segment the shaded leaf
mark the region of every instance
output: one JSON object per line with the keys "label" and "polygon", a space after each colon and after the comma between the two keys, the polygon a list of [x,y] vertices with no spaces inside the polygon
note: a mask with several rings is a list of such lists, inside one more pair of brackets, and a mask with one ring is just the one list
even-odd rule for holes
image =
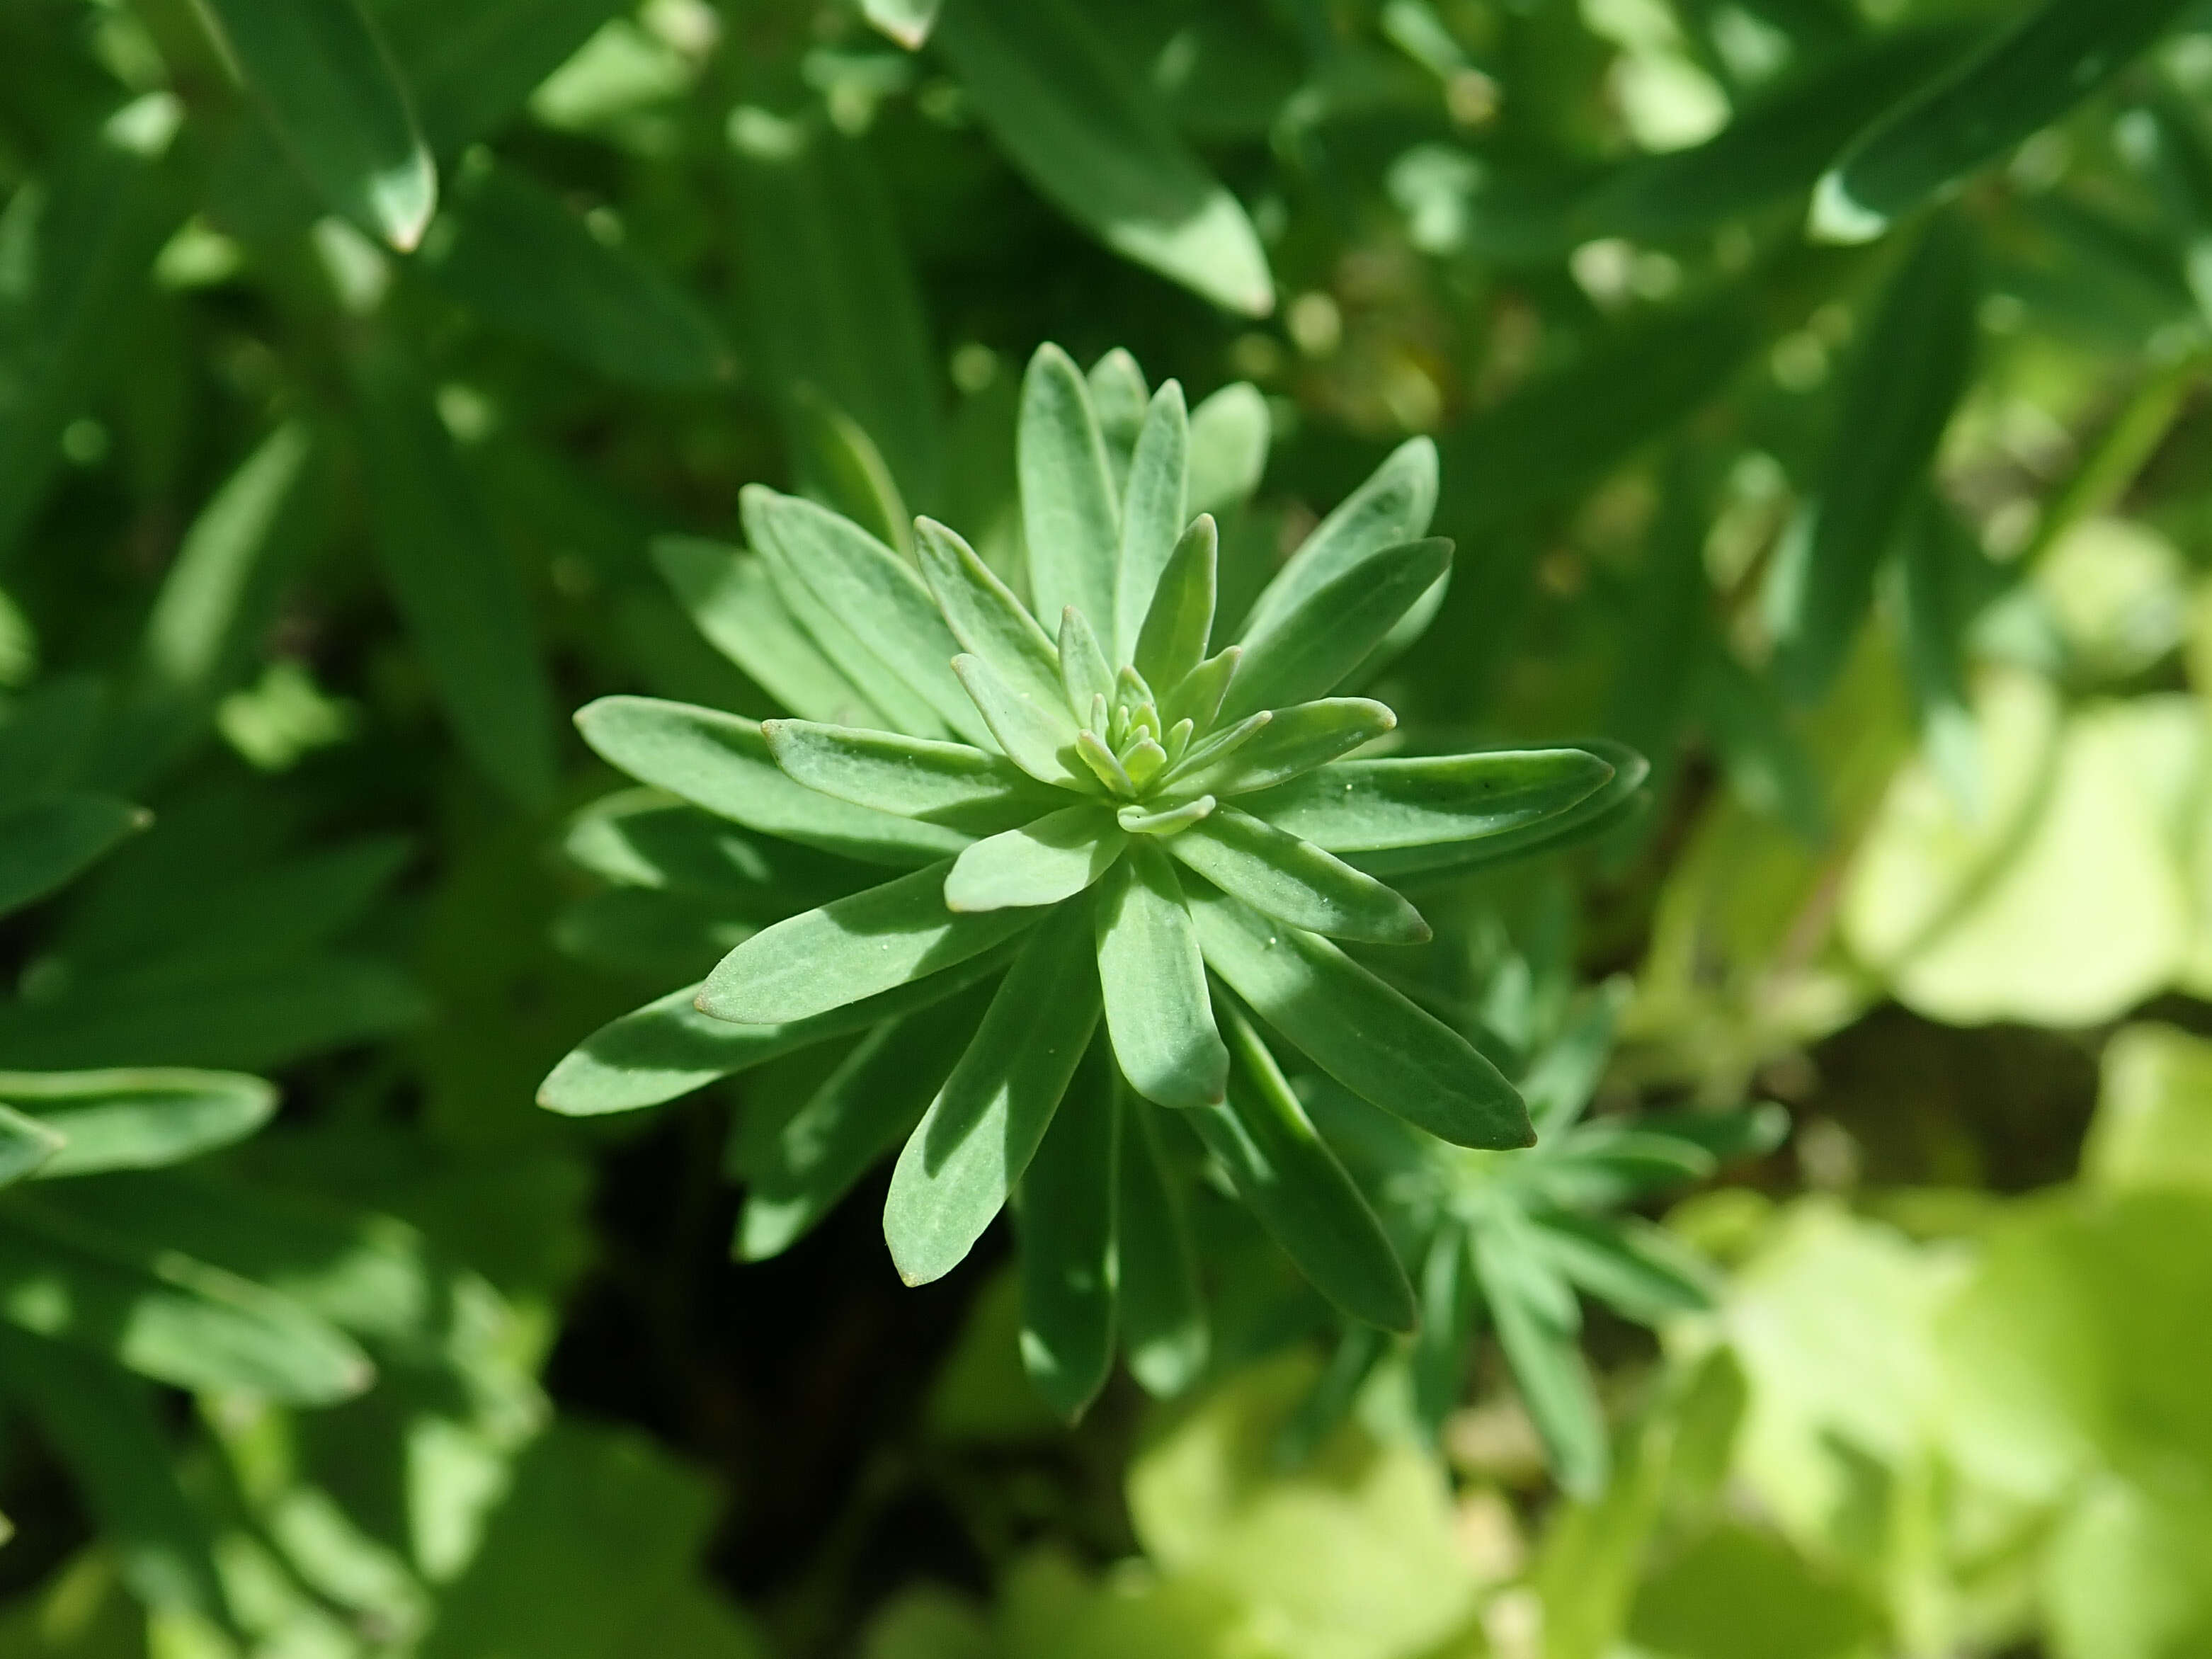
{"label": "shaded leaf", "polygon": [[1024,1370],[1037,1389],[1065,1419],[1077,1420],[1103,1385],[1113,1360],[1115,1315],[1115,1200],[1124,1116],[1104,1047],[1092,1042],[1019,1182],[1016,1209],[1023,1314],[1020,1347]]}
{"label": "shaded leaf", "polygon": [[1107,1025],[1119,1067],[1139,1096],[1169,1107],[1188,1107],[1218,1102],[1224,1085],[1229,1057],[1218,1033],[1202,956],[1179,881],[1158,848],[1140,836],[1108,875],[1097,903],[1097,958]]}

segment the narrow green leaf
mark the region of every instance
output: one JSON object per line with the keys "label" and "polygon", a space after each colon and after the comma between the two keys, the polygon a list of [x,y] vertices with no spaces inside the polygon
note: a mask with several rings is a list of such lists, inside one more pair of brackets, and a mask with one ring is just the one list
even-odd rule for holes
{"label": "narrow green leaf", "polygon": [[1335,762],[1239,800],[1239,806],[1280,829],[1333,853],[1358,852],[1472,841],[1540,825],[1589,797],[1613,775],[1613,767],[1601,756],[1579,748]]}
{"label": "narrow green leaf", "polygon": [[392,348],[380,345],[362,354],[355,376],[376,550],[404,619],[462,746],[486,773],[526,805],[538,807],[550,801],[556,775],[551,687],[532,620],[532,604],[520,574],[488,516],[423,386]]}
{"label": "narrow green leaf", "polygon": [[1271,420],[1265,398],[1251,384],[1239,381],[1224,386],[1203,400],[1190,412],[1188,510],[1220,517],[1243,505],[1256,490],[1265,471],[1271,442]]}
{"label": "narrow green leaf", "polygon": [[1384,944],[1419,943],[1431,937],[1428,926],[1413,907],[1388,886],[1345,864],[1323,850],[1233,808],[1224,805],[1164,843],[1176,859],[1227,893],[1265,915],[1323,935]]}
{"label": "narrow green leaf", "polygon": [[[867,656],[888,668],[909,696],[886,699],[879,684],[859,675],[866,661],[832,648],[831,659],[888,713],[905,724],[912,720],[902,705],[918,697],[938,720],[972,743],[984,736],[975,710],[951,676],[949,663],[960,647],[915,568],[848,520],[801,498],[781,495],[759,485],[747,485],[740,498],[749,536],[776,569],[799,582],[839,626],[850,631]],[[811,632],[818,626],[817,619],[802,617]],[[924,728],[914,735],[937,736]]]}
{"label": "narrow green leaf", "polygon": [[1327,696],[1364,663],[1398,623],[1449,570],[1453,544],[1441,538],[1395,545],[1373,552],[1310,589],[1261,629],[1249,630],[1243,641],[1243,657],[1224,699],[1221,717],[1228,719]]}
{"label": "narrow green leaf", "polygon": [[245,460],[195,516],[163,580],[142,635],[136,669],[99,775],[125,789],[139,787],[179,756],[206,728],[217,700],[237,683],[260,644],[274,609],[277,586],[300,541],[301,508],[313,445],[306,425],[295,420],[277,427]]}
{"label": "narrow green leaf", "polygon": [[444,209],[426,234],[416,265],[453,297],[474,310],[488,325],[528,338],[614,380],[654,388],[701,387],[725,381],[734,373],[734,358],[702,308],[648,264],[622,248],[602,242],[557,196],[525,173],[477,150],[462,165]]}
{"label": "narrow green leaf", "polygon": [[859,422],[810,384],[798,387],[790,400],[793,465],[806,495],[854,521],[905,559],[914,559],[912,520],[898,483],[876,444]]}
{"label": "narrow green leaf", "polygon": [[[1170,379],[1153,395],[1136,444],[1125,492],[1116,583],[1115,653],[1118,662],[1136,661],[1139,641],[1165,571],[1188,523],[1189,426],[1183,395],[1179,384]],[[1202,642],[1184,670],[1204,654]]]}
{"label": "narrow green leaf", "polygon": [[1159,1398],[1174,1397],[1189,1387],[1205,1370],[1211,1344],[1189,1227],[1181,1196],[1158,1140],[1161,1131],[1153,1109],[1141,1102],[1125,1102],[1116,1200],[1117,1298],[1122,1344],[1130,1372],[1147,1392]]}
{"label": "narrow green leaf", "polygon": [[1559,1139],[1580,1120],[1598,1090],[1612,1053],[1618,1016],[1626,994],[1620,981],[1611,981],[1577,996],[1555,1034],[1531,1060],[1518,1082],[1542,1146],[1556,1151]]}
{"label": "narrow green leaf", "polygon": [[33,1174],[61,1149],[64,1139],[55,1130],[37,1119],[0,1103],[0,1188],[5,1188]]}
{"label": "narrow green leaf", "polygon": [[1284,1037],[1353,1093],[1454,1145],[1504,1149],[1528,1146],[1534,1139],[1525,1109],[1511,1085],[1465,1040],[1316,934],[1267,919],[1232,898],[1193,890],[1188,895],[1207,964]]}
{"label": "narrow green leaf", "polygon": [[872,26],[910,51],[917,50],[926,42],[942,9],[943,0],[862,0],[862,12]]}
{"label": "narrow green leaf", "polygon": [[476,0],[462,13],[444,0],[380,0],[375,12],[431,147],[439,156],[455,156],[471,142],[487,136],[521,109],[532,91],[581,49],[599,27],[623,9],[622,0]]}
{"label": "narrow green leaf", "polygon": [[0,915],[6,914],[58,889],[151,820],[145,810],[109,796],[73,793],[37,800],[0,812]]}
{"label": "narrow green leaf", "polygon": [[939,26],[938,41],[985,123],[1014,163],[1041,191],[1115,251],[1171,278],[1227,309],[1259,317],[1273,310],[1274,286],[1259,238],[1240,204],[1186,149],[1154,93],[1132,75],[1071,0],[960,0]]}
{"label": "narrow green leaf", "polygon": [[1017,1188],[1016,1210],[1022,1304],[1021,1357],[1030,1381],[1059,1415],[1077,1421],[1103,1385],[1112,1364],[1115,1315],[1115,1200],[1124,1125],[1112,1066],[1103,1045],[1094,1042],[1088,1049]]}
{"label": "narrow green leaf", "polygon": [[733,1244],[738,1260],[769,1260],[790,1246],[826,1216],[872,1165],[910,1133],[975,1031],[986,1000],[971,991],[959,1001],[884,1024],[869,1032],[792,1116],[755,1131],[750,1112],[739,1128],[736,1161],[746,1185],[746,1199]]}
{"label": "narrow green leaf", "polygon": [[[1613,769],[1612,775],[1594,790],[1560,810],[1535,815],[1472,839],[1353,851],[1351,861],[1383,879],[1395,881],[1423,876],[1434,878],[1505,863],[1587,840],[1626,820],[1648,802],[1649,763],[1633,750],[1608,739],[1586,739],[1582,748]],[[1389,764],[1389,763],[1340,763],[1346,767]]]}
{"label": "narrow green leaf", "polygon": [[2182,8],[2180,0],[2046,0],[1997,32],[1983,48],[1889,112],[1856,139],[1819,183],[1811,221],[1815,233],[1834,241],[1863,241],[1881,235],[1898,217],[1946,190],[2071,109],[2118,73],[2155,40]]}
{"label": "narrow green leaf", "polygon": [[1178,793],[1200,789],[1223,797],[1266,792],[1322,766],[1395,729],[1397,718],[1386,705],[1364,698],[1330,698],[1273,708],[1268,721],[1233,749],[1183,771],[1180,768],[1170,775]]}
{"label": "narrow green leaf", "polygon": [[1171,836],[1208,817],[1219,804],[1212,795],[1204,795],[1165,810],[1149,810],[1133,805],[1118,809],[1115,820],[1130,834],[1151,836]]}
{"label": "narrow green leaf", "polygon": [[437,199],[436,170],[383,40],[354,0],[202,0],[200,9],[302,172],[332,209],[402,252],[415,248],[430,221]]}
{"label": "narrow green leaf", "polygon": [[1108,872],[1128,844],[1128,837],[1103,805],[1080,805],[1064,808],[971,845],[955,860],[943,888],[943,902],[956,912],[966,913],[1055,904],[1085,890]]}
{"label": "narrow green leaf", "polygon": [[1778,674],[1798,700],[1816,699],[1832,682],[1872,601],[1876,568],[1895,539],[1928,471],[1969,376],[1976,337],[1978,283],[1972,233],[1954,215],[1936,219],[1891,281],[1859,346],[1844,386],[1815,501],[1794,526],[1781,550],[1765,596],[1776,640]]}
{"label": "narrow green leaf", "polygon": [[1005,947],[977,953],[951,969],[808,1018],[775,1025],[739,1024],[709,1017],[696,1009],[697,985],[672,992],[603,1026],[558,1062],[539,1087],[538,1103],[562,1115],[589,1116],[654,1106],[789,1052],[933,1006],[1004,966],[1010,951]]}
{"label": "narrow green leaf", "polygon": [[1070,708],[1084,720],[1088,719],[1095,699],[1103,698],[1110,707],[1116,695],[1117,679],[1091,625],[1080,611],[1070,606],[1062,611],[1059,645],[1061,679]]}
{"label": "narrow green leaf", "polygon": [[1217,599],[1218,532],[1212,517],[1201,513],[1181,536],[1155,586],[1151,602],[1138,629],[1130,661],[1155,688],[1177,688],[1204,660],[1212,630]]}
{"label": "narrow green leaf", "polygon": [[1089,791],[1097,787],[1074,751],[1078,742],[1085,734],[1079,731],[1058,689],[1045,702],[1014,688],[984,659],[965,653],[953,659],[953,672],[981,714],[998,747],[1022,769],[1041,782]]}
{"label": "narrow green leaf", "polygon": [[803,433],[807,390],[852,418],[880,451],[906,502],[925,509],[935,507],[945,466],[945,419],[940,405],[943,368],[900,226],[867,149],[836,131],[834,123],[787,120],[761,107],[741,106],[730,116],[729,132],[738,212],[747,362],[759,368],[761,383],[781,401],[794,434]]}
{"label": "narrow green leaf", "polygon": [[0,1228],[0,1318],[25,1332],[104,1356],[140,1375],[179,1387],[242,1390],[298,1405],[329,1404],[357,1395],[372,1382],[373,1368],[363,1352],[338,1330],[286,1297],[175,1251],[143,1249],[74,1221],[18,1192],[11,1194]]}
{"label": "narrow green leaf", "polygon": [[1224,1103],[1196,1109],[1188,1118],[1243,1201],[1304,1275],[1334,1304],[1352,1317],[1386,1330],[1411,1331],[1417,1321],[1413,1290],[1389,1240],[1358,1189],[1314,1128],[1275,1061],[1248,1021],[1230,1010],[1227,1035],[1236,1062]]}
{"label": "narrow green leaf", "polygon": [[629,774],[750,828],[874,863],[908,866],[957,853],[969,841],[959,832],[830,799],[787,776],[777,765],[757,722],[718,710],[647,698],[622,696],[600,698],[578,712],[575,721],[586,743],[604,758]]}
{"label": "narrow green leaf", "polygon": [[108,1364],[64,1345],[0,1329],[0,1376],[74,1478],[135,1596],[156,1613],[193,1614],[224,1627],[233,1616],[214,1564],[210,1528],[177,1482],[175,1455],[151,1389]]}
{"label": "narrow green leaf", "polygon": [[1604,1418],[1576,1337],[1572,1292],[1524,1241],[1501,1228],[1484,1228],[1476,1234],[1477,1273],[1523,1402],[1549,1452],[1562,1487],[1577,1497],[1591,1498],[1603,1489],[1610,1462]]}
{"label": "narrow green leaf", "polygon": [[1061,906],[1039,925],[1016,959],[970,1045],[902,1149],[894,1170],[884,1211],[884,1233],[900,1275],[909,1285],[932,1282],[959,1265],[994,1217],[1028,1166],[1096,1030],[1100,1006],[1090,916],[1083,904]]}
{"label": "narrow green leaf", "polygon": [[59,151],[50,176],[28,179],[15,189],[0,219],[0,245],[9,249],[5,303],[9,391],[0,400],[0,556],[12,550],[63,459],[60,438],[66,427],[94,406],[137,337],[145,277],[157,252],[183,215],[184,204],[161,162],[184,112],[173,94],[158,91],[127,103],[82,142]]}
{"label": "narrow green leaf", "polygon": [[917,520],[918,549],[924,576],[958,648],[985,659],[1018,695],[1044,709],[1063,708],[1066,691],[1057,647],[1019,600],[957,533],[927,518]]}
{"label": "narrow green leaf", "polygon": [[944,889],[951,866],[939,863],[777,923],[738,945],[709,975],[696,1000],[700,1011],[715,1018],[756,1026],[798,1022],[920,979],[981,954],[1036,920],[1034,913],[1012,908],[959,915],[946,908]]}
{"label": "narrow green leaf", "polygon": [[1628,1318],[1654,1325],[1681,1313],[1705,1311],[1712,1307],[1711,1270],[1672,1233],[1631,1218],[1598,1218],[1556,1213],[1534,1218],[1532,1231],[1557,1271]]}
{"label": "narrow green leaf", "polygon": [[1017,441],[1017,465],[1030,593],[1036,614],[1050,617],[1073,605],[1097,628],[1115,617],[1115,590],[1120,539],[1119,497],[1109,474],[1107,453],[1085,378],[1064,351],[1049,342],[1037,348],[1024,376]]}
{"label": "narrow green leaf", "polygon": [[749,920],[774,921],[854,890],[874,879],[874,871],[799,845],[743,833],[728,821],[647,787],[604,796],[576,815],[562,840],[562,851],[577,866],[626,887],[726,900]]}
{"label": "narrow green leaf", "polygon": [[1458,1407],[1466,1385],[1475,1305],[1468,1238],[1457,1223],[1446,1223],[1433,1234],[1422,1263],[1419,1291],[1420,1321],[1409,1359],[1415,1413],[1431,1436],[1439,1434],[1447,1419]]}
{"label": "narrow green leaf", "polygon": [[1105,352],[1091,368],[1085,377],[1105,447],[1114,500],[1122,501],[1152,395],[1141,368],[1131,352],[1117,346]]}
{"label": "narrow green leaf", "polygon": [[1427,437],[1416,437],[1400,445],[1354,492],[1338,505],[1306,538],[1254,604],[1238,636],[1246,641],[1276,630],[1315,593],[1384,550],[1419,539],[1428,532],[1439,492],[1439,465],[1437,446]]}
{"label": "narrow green leaf", "polygon": [[1170,728],[1184,719],[1190,719],[1200,731],[1213,726],[1228,690],[1235,678],[1243,655],[1241,647],[1231,646],[1198,665],[1181,683],[1167,691],[1159,709],[1164,725]]}
{"label": "narrow green leaf", "polygon": [[961,744],[795,720],[763,721],[760,729],[772,756],[787,775],[810,788],[856,805],[978,836],[992,836],[1052,811],[1065,796],[1041,787],[1002,756]]}
{"label": "narrow green leaf", "polygon": [[654,562],[702,635],[781,704],[802,718],[825,723],[886,729],[885,718],[827,657],[783,605],[761,556],[729,545],[688,537],[668,536],[655,539],[652,550]]}
{"label": "narrow green leaf", "polygon": [[276,1107],[276,1091],[260,1079],[233,1073],[151,1068],[67,1073],[0,1073],[0,1103],[34,1117],[65,1143],[38,1173],[46,1177],[85,1175],[114,1170],[152,1168],[188,1158],[249,1136],[267,1122]]}
{"label": "narrow green leaf", "polygon": [[1223,1097],[1229,1060],[1215,1024],[1203,957],[1179,880],[1156,844],[1139,837],[1107,877],[1097,908],[1097,947],[1106,1022],[1119,1067],[1139,1095],[1164,1106],[1183,1108],[1218,1103]]}

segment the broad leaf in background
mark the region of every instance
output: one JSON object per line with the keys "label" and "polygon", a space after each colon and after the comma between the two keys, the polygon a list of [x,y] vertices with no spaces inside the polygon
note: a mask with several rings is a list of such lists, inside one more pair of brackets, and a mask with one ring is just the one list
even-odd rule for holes
{"label": "broad leaf in background", "polygon": [[203,10],[234,69],[262,106],[296,164],[333,210],[402,252],[416,247],[429,222],[438,198],[436,170],[388,51],[356,0],[205,0]]}

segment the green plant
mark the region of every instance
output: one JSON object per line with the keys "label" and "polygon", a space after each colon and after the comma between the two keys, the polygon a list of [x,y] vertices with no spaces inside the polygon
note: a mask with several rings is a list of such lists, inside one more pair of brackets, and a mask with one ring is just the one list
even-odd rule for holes
{"label": "green plant", "polygon": [[[1613,779],[1613,764],[1581,750],[1342,759],[1396,726],[1382,703],[1329,694],[1401,651],[1432,616],[1449,569],[1449,544],[1422,538],[1436,493],[1434,450],[1412,442],[1319,526],[1260,594],[1234,641],[1213,651],[1218,550],[1214,520],[1189,514],[1190,425],[1179,386],[1121,398],[1146,412],[1106,433],[1089,382],[1062,351],[1042,347],[1024,380],[1018,443],[1025,585],[1056,636],[954,531],[919,519],[912,562],[830,509],[749,486],[744,515],[765,585],[733,556],[698,576],[775,615],[785,657],[763,679],[805,689],[806,707],[836,718],[754,720],[647,699],[603,699],[577,717],[592,745],[635,776],[757,829],[914,872],[775,921],[734,946],[702,982],[595,1036],[549,1077],[540,1098],[558,1111],[600,1112],[666,1092],[675,1052],[702,1040],[750,1058],[853,1031],[863,1044],[781,1133],[789,1156],[816,1158],[814,1212],[886,1142],[904,1136],[884,1213],[890,1253],[908,1284],[936,1279],[958,1264],[1018,1186],[1024,1190],[1028,1356],[1041,1388],[1072,1415],[1097,1390],[1111,1359],[1117,1291],[1131,1352],[1202,1352],[1189,1254],[1155,1148],[1154,1107],[1182,1117],[1312,1279],[1356,1316],[1392,1329],[1414,1322],[1411,1288],[1373,1218],[1309,1123],[1247,1009],[1348,1090],[1461,1146],[1515,1147],[1532,1138],[1518,1095],[1476,1048],[1332,943],[1407,944],[1429,936],[1413,907],[1367,869],[1480,857],[1498,838],[1541,836]],[[1006,977],[966,1038],[981,980],[1003,967]],[[767,629],[758,614],[728,624],[752,653]],[[1136,371],[1121,354],[1093,373],[1108,385]],[[846,1141],[831,1160],[811,1143]]]}

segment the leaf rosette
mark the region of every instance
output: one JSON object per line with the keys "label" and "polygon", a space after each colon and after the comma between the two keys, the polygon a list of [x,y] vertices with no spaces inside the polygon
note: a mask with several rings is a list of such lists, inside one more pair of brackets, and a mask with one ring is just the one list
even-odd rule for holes
{"label": "leaf rosette", "polygon": [[[1448,1143],[1503,1150],[1534,1139],[1520,1094],[1468,1042],[1346,951],[1424,941],[1429,927],[1382,873],[1450,870],[1571,832],[1636,781],[1587,750],[1363,757],[1397,721],[1382,702],[1347,694],[1421,631],[1448,579],[1451,544],[1425,535],[1437,488],[1434,447],[1413,440],[1320,526],[1263,590],[1233,641],[1216,646],[1220,538],[1212,513],[1193,509],[1212,399],[1193,417],[1174,381],[1149,392],[1125,353],[1085,374],[1048,344],[1024,377],[1017,443],[1026,598],[951,527],[916,520],[911,560],[830,508],[753,485],[742,501],[750,552],[685,542],[662,548],[663,565],[706,633],[793,713],[762,721],[650,698],[603,698],[577,717],[588,742],[632,776],[767,839],[736,841],[659,796],[616,798],[578,825],[585,862],[635,884],[717,892],[739,939],[704,979],[603,1029],[556,1067],[540,1097],[553,1109],[584,1115],[650,1105],[813,1042],[858,1039],[826,1081],[781,1120],[740,1123],[732,1164],[750,1186],[738,1253],[765,1256],[796,1237],[902,1135],[884,1214],[890,1250],[908,1283],[933,1281],[959,1264],[1011,1198],[1019,1206],[1028,1369],[1056,1406],[1079,1411],[1109,1366],[1116,1322],[1140,1381],[1170,1392],[1202,1360],[1205,1342],[1176,1183],[1194,1144],[1322,1291],[1357,1319],[1401,1330],[1416,1322],[1413,1292],[1378,1222],[1310,1121],[1268,1045],[1279,1039],[1342,1088]],[[825,901],[786,913],[810,884]]]}

